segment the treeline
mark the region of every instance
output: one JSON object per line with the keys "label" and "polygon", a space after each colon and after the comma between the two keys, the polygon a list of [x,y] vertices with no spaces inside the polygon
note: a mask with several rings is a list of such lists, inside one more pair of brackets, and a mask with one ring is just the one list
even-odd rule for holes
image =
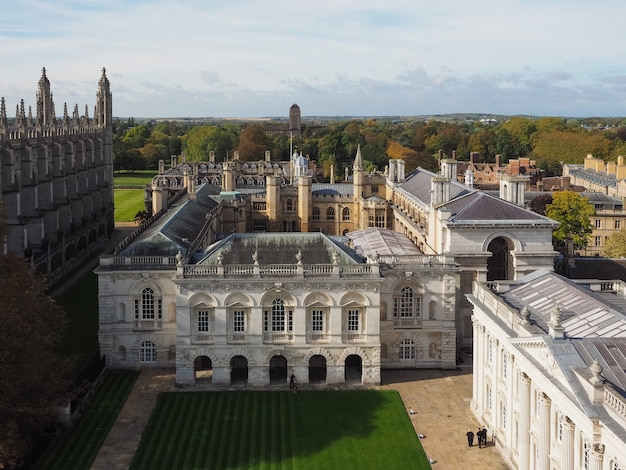
{"label": "treeline", "polygon": [[224,161],[238,151],[241,161],[262,161],[266,149],[272,153],[272,160],[288,160],[291,151],[308,155],[328,176],[333,165],[337,174],[342,174],[345,167],[351,167],[358,145],[367,170],[383,170],[390,158],[403,158],[408,172],[419,166],[431,170],[437,170],[437,155],[440,149],[448,159],[455,150],[458,160],[468,160],[470,152],[479,152],[481,162],[495,162],[495,155],[502,155],[502,162],[523,157],[531,158],[550,175],[560,174],[561,162],[582,163],[587,153],[608,161],[626,154],[626,119],[613,119],[610,127],[586,126],[583,121],[551,117],[538,118],[512,117],[501,122],[485,123],[475,120],[450,122],[443,120],[354,119],[330,122],[322,126],[305,126],[302,136],[291,139],[285,134],[268,135],[265,131],[268,125],[277,123],[218,123],[205,125],[176,122],[150,122],[135,123],[133,119],[114,122],[114,166],[116,170],[157,169],[159,160],[165,160],[167,167],[171,156],[185,154],[188,161],[208,161],[210,151],[215,152],[216,162]]}

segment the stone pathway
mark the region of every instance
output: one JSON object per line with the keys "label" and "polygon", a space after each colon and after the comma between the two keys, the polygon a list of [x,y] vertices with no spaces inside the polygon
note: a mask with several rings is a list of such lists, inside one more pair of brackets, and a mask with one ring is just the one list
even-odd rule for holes
{"label": "stone pathway", "polygon": [[[433,370],[386,370],[381,373],[382,383],[379,389],[398,390],[408,411],[411,407],[416,413],[410,416],[417,434],[424,434],[421,443],[428,457],[435,459],[432,469],[461,470],[476,468],[483,470],[501,470],[507,468],[494,446],[480,449],[476,446],[469,448],[465,434],[468,427],[475,432],[480,425],[469,410],[472,390],[472,376],[470,366],[460,370],[449,371]],[[128,468],[148,419],[156,403],[157,396],[161,391],[175,391],[173,371],[147,370],[141,372],[125,404],[91,468],[95,470],[124,470]]]}

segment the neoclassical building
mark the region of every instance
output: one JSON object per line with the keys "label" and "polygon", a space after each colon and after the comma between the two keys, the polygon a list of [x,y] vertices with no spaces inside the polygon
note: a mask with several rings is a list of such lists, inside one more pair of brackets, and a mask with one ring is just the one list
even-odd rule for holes
{"label": "neoclassical building", "polygon": [[403,160],[391,160],[385,173],[364,174],[360,149],[356,152],[352,172],[340,183],[315,183],[311,174],[311,162],[301,155],[294,155],[289,162],[272,162],[268,153],[263,161],[243,163],[236,158],[226,162],[176,162],[166,171],[163,164],[147,192],[146,205],[154,215],[111,255],[102,257],[98,268],[100,308],[99,344],[109,367],[143,367],[162,366],[176,368],[177,384],[187,386],[210,380],[214,384],[242,383],[265,385],[284,381],[292,372],[303,382],[341,383],[346,380],[378,384],[381,368],[455,368],[462,348],[472,348],[471,305],[465,297],[475,280],[516,279],[539,268],[552,269],[554,257],[550,233],[557,223],[523,208],[523,182],[518,176],[503,180],[501,199],[453,181],[455,160],[444,160],[440,175],[419,168],[406,176]]}
{"label": "neoclassical building", "polygon": [[4,97],[0,101],[0,201],[9,233],[2,250],[30,258],[33,266],[53,282],[92,253],[107,240],[114,228],[112,136],[112,98],[109,81],[104,70],[98,83],[95,108],[91,118],[86,106],[83,116],[76,105],[71,116],[65,104],[62,118],[57,118],[50,84],[44,68],[38,85],[34,110],[29,106],[27,111],[23,100],[17,107],[15,119],[8,118]]}
{"label": "neoclassical building", "polygon": [[471,408],[478,420],[485,425],[498,450],[512,468],[558,470],[618,470],[626,468],[626,308],[625,287],[623,281],[572,281],[545,270],[539,270],[518,280],[475,284],[473,293],[468,297],[473,306],[474,347],[473,394]]}

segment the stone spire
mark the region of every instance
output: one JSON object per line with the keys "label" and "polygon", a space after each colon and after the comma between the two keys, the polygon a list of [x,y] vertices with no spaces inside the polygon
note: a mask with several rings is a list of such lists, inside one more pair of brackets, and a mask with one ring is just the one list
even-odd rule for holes
{"label": "stone spire", "polygon": [[0,125],[6,125],[7,123],[6,106],[4,97],[3,96],[0,100]]}
{"label": "stone spire", "polygon": [[106,125],[112,123],[112,97],[110,89],[110,84],[108,79],[106,76],[106,71],[104,67],[102,70],[102,75],[99,81],[96,102],[96,109],[94,117],[98,125]]}
{"label": "stone spire", "polygon": [[46,75],[45,66],[42,70],[42,75],[38,83],[38,88],[36,96],[36,115],[37,121],[44,125],[50,125],[54,119],[54,108],[52,100],[52,95],[49,81]]}
{"label": "stone spire", "polygon": [[356,155],[353,165],[353,171],[357,171],[358,170],[363,171],[364,167],[363,166],[362,156],[361,153],[360,144],[358,144]]}

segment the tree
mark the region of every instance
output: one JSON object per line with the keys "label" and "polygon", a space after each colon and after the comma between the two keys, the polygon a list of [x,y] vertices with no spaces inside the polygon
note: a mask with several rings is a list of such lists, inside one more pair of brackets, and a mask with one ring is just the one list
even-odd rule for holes
{"label": "tree", "polygon": [[542,215],[546,215],[546,206],[552,203],[553,199],[552,194],[545,194],[533,198],[529,203],[529,207],[532,211]]}
{"label": "tree", "polygon": [[263,124],[253,124],[245,127],[241,134],[237,149],[239,152],[239,159],[242,161],[254,161],[263,160],[265,152],[269,148],[267,135],[266,137]]}
{"label": "tree", "polygon": [[617,258],[626,257],[626,229],[622,229],[622,230],[612,233],[608,238],[605,243],[603,255],[609,258]]}
{"label": "tree", "polygon": [[566,239],[571,239],[575,249],[580,249],[587,245],[589,235],[592,231],[591,218],[595,212],[593,205],[583,196],[573,191],[562,191],[554,193],[552,204],[546,205],[546,216],[556,221],[560,222],[560,226],[553,231],[553,240],[556,248],[562,251],[565,245]]}
{"label": "tree", "polygon": [[16,468],[23,464],[24,459],[35,443],[43,428],[55,419],[55,406],[67,403],[69,396],[70,375],[72,370],[72,361],[59,353],[58,348],[64,336],[67,321],[64,311],[46,294],[47,286],[44,278],[31,272],[24,259],[10,254],[0,256],[0,311],[2,315],[2,327],[0,331],[0,413],[0,468]]}

